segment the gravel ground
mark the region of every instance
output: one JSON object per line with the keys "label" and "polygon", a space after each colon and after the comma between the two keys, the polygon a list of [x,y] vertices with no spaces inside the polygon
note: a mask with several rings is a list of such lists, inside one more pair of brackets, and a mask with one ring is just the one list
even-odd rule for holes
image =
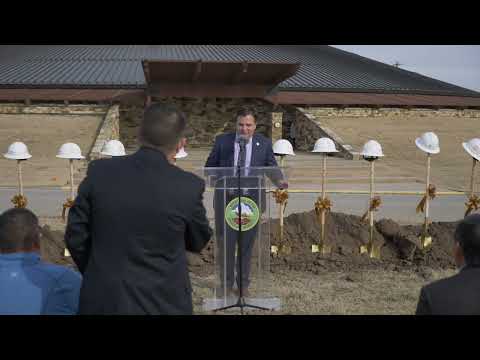
{"label": "gravel ground", "polygon": [[[455,270],[432,270],[428,268],[415,269],[407,269],[387,270],[379,269],[365,270],[353,272],[332,271],[326,270],[318,274],[282,269],[272,272],[272,290],[281,300],[281,307],[279,311],[270,311],[246,310],[246,314],[271,315],[414,315],[421,287],[432,281],[453,275]],[[191,274],[192,283],[194,290],[195,314],[215,314],[211,311],[203,311],[203,298],[209,296],[208,279]],[[240,314],[240,310],[236,309],[217,314]]]}

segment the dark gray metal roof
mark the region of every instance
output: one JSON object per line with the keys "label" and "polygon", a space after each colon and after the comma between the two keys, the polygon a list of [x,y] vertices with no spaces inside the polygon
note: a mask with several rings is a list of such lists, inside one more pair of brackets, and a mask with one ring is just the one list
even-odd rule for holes
{"label": "dark gray metal roof", "polygon": [[215,61],[280,62],[296,63],[300,61],[301,66],[297,74],[280,84],[280,90],[299,91],[330,91],[420,94],[466,96],[480,97],[480,93],[401,69],[328,46],[282,45],[92,45],[49,46],[44,45],[5,45],[0,47],[0,87],[21,88],[31,87],[80,88],[84,87],[117,88],[144,88],[146,85],[141,60],[192,60]]}

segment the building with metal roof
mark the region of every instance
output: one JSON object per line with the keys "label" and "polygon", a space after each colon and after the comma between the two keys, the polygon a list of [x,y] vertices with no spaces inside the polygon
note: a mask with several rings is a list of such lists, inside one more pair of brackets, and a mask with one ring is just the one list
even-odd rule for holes
{"label": "building with metal roof", "polygon": [[244,97],[262,98],[276,104],[313,105],[370,106],[374,105],[387,106],[480,107],[480,93],[373,60],[329,46],[281,45],[73,45],[68,46],[52,45],[2,45],[0,49],[0,101],[121,101],[130,98],[143,99],[172,96],[181,97]]}

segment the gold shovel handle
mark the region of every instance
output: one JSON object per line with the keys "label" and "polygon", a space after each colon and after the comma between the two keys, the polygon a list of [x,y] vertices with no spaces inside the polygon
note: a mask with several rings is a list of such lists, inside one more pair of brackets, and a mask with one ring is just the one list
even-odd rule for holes
{"label": "gold shovel handle", "polygon": [[74,200],[70,198],[67,198],[65,203],[63,205],[62,214],[62,218],[64,222],[65,220],[66,210],[74,205]]}
{"label": "gold shovel handle", "polygon": [[467,208],[465,215],[465,217],[469,215],[473,210],[478,210],[480,206],[480,198],[476,195],[472,195],[465,204]]}

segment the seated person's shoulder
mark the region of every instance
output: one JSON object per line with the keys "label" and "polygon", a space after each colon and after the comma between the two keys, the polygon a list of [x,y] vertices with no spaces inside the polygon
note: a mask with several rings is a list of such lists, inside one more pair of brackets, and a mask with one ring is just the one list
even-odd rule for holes
{"label": "seated person's shoulder", "polygon": [[66,266],[53,264],[49,263],[41,262],[40,265],[42,271],[49,277],[53,280],[58,282],[62,282],[69,283],[73,285],[80,285],[82,278],[80,273]]}
{"label": "seated person's shoulder", "polygon": [[47,273],[50,278],[48,282],[45,283],[45,289],[48,293],[42,312],[42,314],[49,315],[72,315],[77,313],[79,298],[82,282],[82,277],[79,273],[68,267],[59,265],[43,263],[43,267],[44,273]]}

